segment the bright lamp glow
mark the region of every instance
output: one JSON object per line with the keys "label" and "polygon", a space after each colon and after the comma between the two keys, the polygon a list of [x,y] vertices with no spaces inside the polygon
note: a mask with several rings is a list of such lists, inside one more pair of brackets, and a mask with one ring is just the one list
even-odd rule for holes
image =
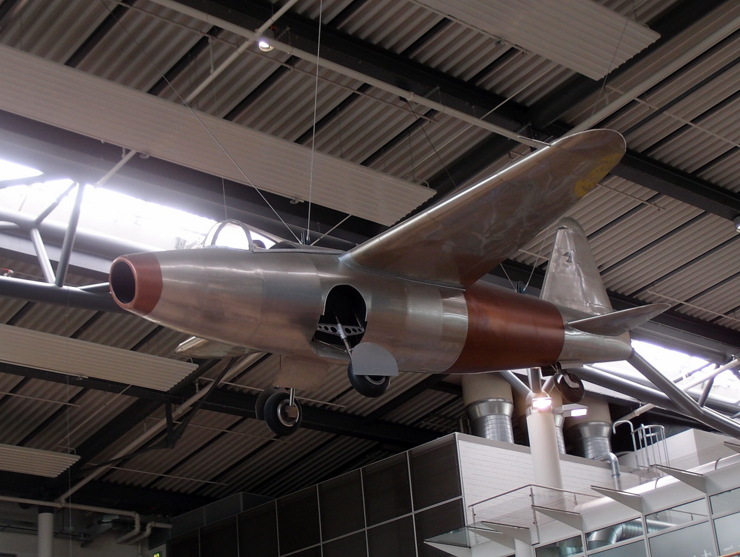
{"label": "bright lamp glow", "polygon": [[275,47],[270,43],[275,37],[274,33],[272,29],[266,29],[260,38],[258,39],[257,44],[258,48],[263,52],[267,52],[271,51]]}
{"label": "bright lamp glow", "polygon": [[272,51],[274,47],[265,39],[263,38],[258,41],[258,48],[263,52],[267,52]]}
{"label": "bright lamp glow", "polygon": [[540,412],[552,410],[552,399],[545,393],[537,393],[532,397],[531,402],[532,409]]}

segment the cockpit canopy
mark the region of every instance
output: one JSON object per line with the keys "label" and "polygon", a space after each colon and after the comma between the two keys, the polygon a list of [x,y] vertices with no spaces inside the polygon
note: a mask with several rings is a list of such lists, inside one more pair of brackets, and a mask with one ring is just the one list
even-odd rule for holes
{"label": "cockpit canopy", "polygon": [[212,246],[225,247],[254,251],[270,248],[281,242],[281,239],[255,228],[237,220],[232,219],[219,222],[213,226],[206,236],[203,242],[203,247],[214,247]]}

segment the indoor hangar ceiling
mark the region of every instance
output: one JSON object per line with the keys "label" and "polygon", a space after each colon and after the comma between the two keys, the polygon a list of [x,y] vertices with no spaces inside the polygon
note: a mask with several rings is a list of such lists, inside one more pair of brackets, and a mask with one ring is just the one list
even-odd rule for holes
{"label": "indoor hangar ceiling", "polygon": [[[724,364],[736,352],[740,337],[740,196],[739,3],[728,0],[577,0],[574,13],[537,9],[537,2],[438,2],[434,0],[303,0],[283,2],[183,0],[2,0],[0,8],[0,158],[34,166],[48,178],[66,178],[107,187],[218,220],[236,218],[273,234],[345,249],[358,244],[455,190],[570,132],[599,127],[618,129],[627,139],[628,153],[611,174],[570,213],[585,228],[615,309],[666,301],[672,308],[639,333]],[[14,276],[0,281],[0,323],[3,342],[28,347],[24,362],[0,363],[0,444],[11,447],[75,455],[62,475],[47,478],[20,470],[0,472],[0,494],[52,501],[64,500],[172,515],[240,491],[275,498],[456,430],[464,409],[459,386],[435,375],[402,374],[383,397],[369,400],[354,392],[338,366],[321,389],[305,394],[303,429],[288,438],[275,438],[254,415],[256,395],[269,386],[280,359],[270,354],[173,363],[171,384],[148,384],[145,370],[166,357],[185,336],[115,310],[113,304],[74,287],[104,282],[110,262],[132,245],[128,238],[77,238],[62,285],[31,289],[14,278],[47,282],[31,237],[0,227],[0,266]],[[553,235],[544,233],[490,273],[490,280],[536,292],[543,278]],[[53,262],[63,253],[64,231],[45,224],[38,228]],[[150,360],[108,365],[127,352]],[[254,42],[269,33],[273,49],[264,53]],[[680,424],[688,419],[670,412],[659,417]],[[626,395],[612,401],[629,408],[637,403]],[[97,376],[99,367],[111,367],[111,376]],[[209,389],[223,372],[229,380]],[[75,359],[90,350],[92,361]]]}

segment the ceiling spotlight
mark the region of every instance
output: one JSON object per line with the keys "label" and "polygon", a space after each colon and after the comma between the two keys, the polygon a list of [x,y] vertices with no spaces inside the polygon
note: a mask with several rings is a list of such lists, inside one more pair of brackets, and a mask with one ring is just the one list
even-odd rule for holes
{"label": "ceiling spotlight", "polygon": [[561,412],[564,417],[581,417],[587,415],[588,411],[588,407],[583,405],[577,404],[566,404],[561,407]]}
{"label": "ceiling spotlight", "polygon": [[271,43],[272,40],[274,40],[274,34],[271,29],[267,29],[257,41],[258,48],[263,52],[270,52],[274,47]]}
{"label": "ceiling spotlight", "polygon": [[737,232],[740,232],[740,215],[737,215],[733,220],[733,225],[734,223]]}

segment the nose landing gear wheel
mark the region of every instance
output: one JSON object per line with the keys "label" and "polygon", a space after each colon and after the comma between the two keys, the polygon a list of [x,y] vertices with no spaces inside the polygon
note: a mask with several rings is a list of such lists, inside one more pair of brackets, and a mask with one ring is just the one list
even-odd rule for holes
{"label": "nose landing gear wheel", "polygon": [[358,375],[354,373],[351,362],[348,366],[348,376],[350,383],[355,390],[362,395],[367,397],[374,398],[381,396],[385,393],[390,383],[390,376],[368,375]]}
{"label": "nose landing gear wheel", "polygon": [[300,426],[302,419],[302,409],[299,403],[295,400],[291,406],[290,399],[290,393],[282,391],[277,391],[268,397],[264,405],[263,411],[266,424],[271,431],[276,434],[282,436],[287,436],[297,431]]}

